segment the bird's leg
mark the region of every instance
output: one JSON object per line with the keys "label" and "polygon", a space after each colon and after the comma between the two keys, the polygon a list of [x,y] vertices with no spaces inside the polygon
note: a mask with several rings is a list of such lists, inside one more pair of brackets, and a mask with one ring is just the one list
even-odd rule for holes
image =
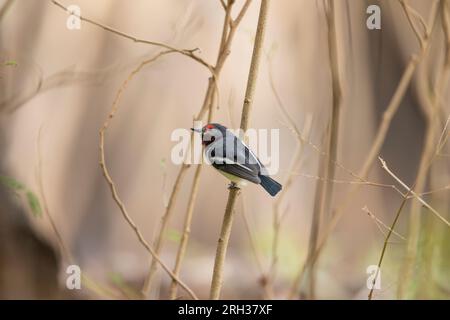
{"label": "bird's leg", "polygon": [[229,186],[228,184],[228,189],[240,189],[238,185],[239,184],[237,184],[234,182],[230,182]]}

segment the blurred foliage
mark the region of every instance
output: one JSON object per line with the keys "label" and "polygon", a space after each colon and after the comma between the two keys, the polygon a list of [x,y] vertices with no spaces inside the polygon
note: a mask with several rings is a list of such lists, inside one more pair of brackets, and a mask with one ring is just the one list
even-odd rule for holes
{"label": "blurred foliage", "polygon": [[27,188],[24,184],[11,177],[5,176],[0,175],[0,184],[4,186],[15,193],[19,195],[23,195],[25,197],[29,207],[32,213],[35,217],[42,217],[42,208],[40,204],[39,200],[35,193]]}
{"label": "blurred foliage", "polygon": [[12,66],[14,67],[18,66],[18,62],[14,60],[8,60],[3,63],[5,67],[6,66]]}

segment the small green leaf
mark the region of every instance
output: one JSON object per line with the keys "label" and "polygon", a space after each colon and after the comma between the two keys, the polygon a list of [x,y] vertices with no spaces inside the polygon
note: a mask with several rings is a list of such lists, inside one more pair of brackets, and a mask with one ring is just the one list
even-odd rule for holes
{"label": "small green leaf", "polygon": [[176,242],[174,243],[179,243],[181,239],[181,233],[178,231],[174,229],[169,229],[167,232],[167,238],[171,241]]}
{"label": "small green leaf", "polygon": [[0,176],[0,183],[4,185],[6,187],[17,191],[18,190],[24,190],[25,188],[25,186],[21,183],[13,178],[5,176]]}
{"label": "small green leaf", "polygon": [[26,197],[31,210],[34,216],[39,217],[41,217],[42,213],[42,211],[40,203],[37,197],[33,192],[29,191],[26,192]]}
{"label": "small green leaf", "polygon": [[14,67],[18,66],[18,65],[17,61],[13,60],[9,60],[4,62],[4,66],[12,66]]}
{"label": "small green leaf", "polygon": [[166,159],[164,158],[162,158],[160,162],[161,169],[162,168],[165,172],[166,166]]}

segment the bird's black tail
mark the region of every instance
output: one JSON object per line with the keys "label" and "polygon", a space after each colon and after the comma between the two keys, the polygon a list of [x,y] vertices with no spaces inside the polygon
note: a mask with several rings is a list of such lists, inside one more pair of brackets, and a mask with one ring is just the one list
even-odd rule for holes
{"label": "bird's black tail", "polygon": [[260,175],[259,178],[260,178],[262,187],[272,196],[274,196],[282,189],[282,185],[273,179],[268,176]]}

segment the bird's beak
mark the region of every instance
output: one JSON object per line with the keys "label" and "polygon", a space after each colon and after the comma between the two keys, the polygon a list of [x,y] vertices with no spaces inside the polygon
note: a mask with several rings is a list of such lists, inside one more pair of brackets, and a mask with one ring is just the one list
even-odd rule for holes
{"label": "bird's beak", "polygon": [[197,128],[191,128],[191,130],[195,132],[200,133],[202,132],[202,130]]}

